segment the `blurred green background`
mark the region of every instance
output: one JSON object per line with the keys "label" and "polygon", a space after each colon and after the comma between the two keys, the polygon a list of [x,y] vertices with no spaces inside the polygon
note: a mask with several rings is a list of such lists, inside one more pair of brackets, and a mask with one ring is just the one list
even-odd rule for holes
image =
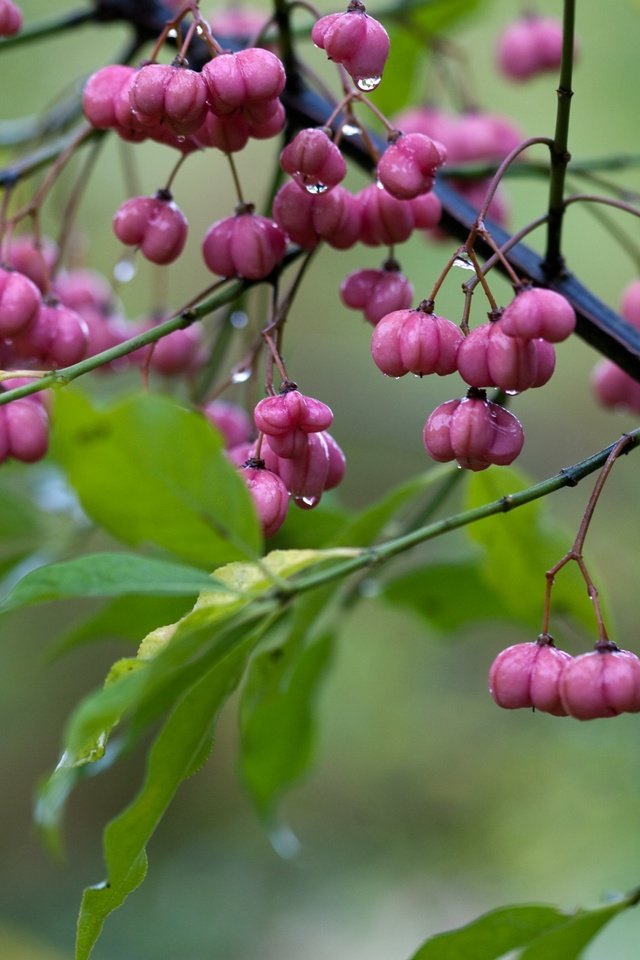
{"label": "blurred green background", "polygon": [[[226,710],[211,763],[184,786],[150,847],[150,874],[144,886],[109,920],[94,960],[285,960],[294,959],[404,960],[428,936],[503,903],[532,900],[584,906],[640,883],[640,771],[637,716],[586,724],[539,715],[500,712],[486,693],[486,670],[505,644],[531,638],[504,625],[483,624],[446,639],[371,596],[348,615],[331,675],[319,701],[317,759],[310,776],[285,802],[286,822],[301,843],[297,857],[284,861],[273,850],[238,783],[235,705]],[[0,807],[0,956],[5,960],[56,960],[70,957],[81,888],[102,879],[101,826],[132,796],[140,780],[140,754],[101,778],[84,781],[71,801],[67,822],[68,858],[62,865],[48,859],[31,827],[32,796],[37,781],[56,761],[65,718],[80,696],[97,684],[123,645],[95,643],[54,662],[48,655],[53,641],[93,607],[53,605],[4,618],[0,648],[0,720],[3,774]],[[338,302],[337,284],[352,268],[378,265],[382,252],[368,248],[344,253],[320,252],[289,323],[287,361],[305,391],[330,402],[335,412],[335,435],[347,453],[350,468],[340,499],[356,508],[426,465],[419,434],[427,412],[457,389],[442,382],[383,379],[370,362],[368,325]],[[576,158],[637,151],[637,44],[640,4],[622,0],[615,5],[578,3],[581,62],[576,72],[570,147]],[[591,397],[588,381],[595,354],[578,340],[559,347],[557,373],[545,389],[519,398],[515,407],[528,435],[520,465],[537,480],[595,451],[635,424],[631,417],[600,411]],[[638,653],[638,519],[636,454],[615,468],[587,543],[587,555],[599,569],[612,618],[612,637]],[[71,35],[4,53],[0,62],[5,118],[36,112],[72,80],[105,64],[122,48],[121,29],[85,27]],[[197,249],[203,230],[233,204],[230,176],[220,157],[194,157],[176,181],[175,196],[191,223],[190,245],[162,293],[155,271],[142,267],[120,295],[130,318],[158,306],[158,295],[173,307],[210,283]],[[487,3],[455,31],[455,41],[467,51],[476,94],[483,107],[511,115],[528,135],[552,133],[555,113],[554,77],[512,87],[495,75],[491,54],[498,26],[519,12],[519,3]],[[109,274],[122,253],[110,231],[110,216],[127,194],[121,144],[111,143],[102,154],[82,207],[74,254]],[[612,306],[636,272],[633,263],[588,211],[574,208],[566,220],[568,265]],[[4,484],[41,498],[50,540],[67,536],[66,493],[53,466],[2,468]],[[426,295],[451,247],[415,239],[397,252],[420,297]],[[637,958],[640,918],[632,912],[616,920],[585,953],[589,960]],[[589,480],[575,490],[558,492],[545,507],[569,545],[590,491]],[[248,197],[261,202],[275,145],[256,144],[237,158]],[[540,212],[546,192],[542,181],[518,179],[507,184],[515,228]],[[165,181],[175,157],[163,148],[142,146],[135,161],[141,191],[149,194]],[[450,276],[439,301],[439,311],[455,319],[461,309],[460,276]],[[71,8],[68,3],[24,0],[27,22]],[[50,204],[44,225],[53,230],[65,193]],[[592,641],[573,632],[566,637],[570,652],[578,652]],[[83,551],[106,542],[85,528]],[[424,553],[426,559],[452,548],[437,540]],[[543,605],[544,571],[531,569]],[[615,219],[640,242],[636,221]],[[632,170],[617,179],[638,189],[638,175]],[[539,9],[559,16],[561,3],[543,2]],[[318,51],[308,55],[331,83]],[[97,390],[119,390],[117,383],[100,381]],[[352,186],[365,182],[354,172]]]}

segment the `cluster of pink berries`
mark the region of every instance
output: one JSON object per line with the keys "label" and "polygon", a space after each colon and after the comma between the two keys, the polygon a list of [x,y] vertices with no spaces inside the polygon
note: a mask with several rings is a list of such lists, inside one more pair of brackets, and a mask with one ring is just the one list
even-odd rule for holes
{"label": "cluster of pink berries", "polygon": [[502,651],[493,662],[489,674],[489,690],[496,703],[506,709],[531,708],[557,716],[570,716],[582,720],[611,717],[627,712],[640,712],[640,659],[632,652],[619,649],[616,644],[606,640],[598,641],[593,651],[574,658],[567,653],[556,648],[549,634],[543,634],[534,642],[516,644]]}
{"label": "cluster of pink berries", "polygon": [[346,467],[344,454],[328,430],[333,421],[333,413],[325,403],[301,393],[294,382],[284,380],[279,394],[264,398],[254,407],[253,422],[259,434],[259,441],[251,440],[253,425],[244,410],[229,403],[217,400],[205,407],[203,412],[225,438],[229,459],[241,469],[243,478],[251,495],[262,524],[264,536],[269,537],[276,533],[286,518],[290,500],[303,509],[311,509],[319,503],[323,493],[337,486],[343,479]]}
{"label": "cluster of pink berries", "polygon": [[[640,413],[640,383],[609,359],[601,359],[593,370],[592,383],[595,396],[604,407]],[[622,296],[620,307],[621,314],[628,323],[640,331],[640,280],[634,280],[625,289]]]}
{"label": "cluster of pink berries", "polygon": [[0,36],[8,37],[16,34],[22,29],[23,18],[21,8],[11,0],[0,0]]}

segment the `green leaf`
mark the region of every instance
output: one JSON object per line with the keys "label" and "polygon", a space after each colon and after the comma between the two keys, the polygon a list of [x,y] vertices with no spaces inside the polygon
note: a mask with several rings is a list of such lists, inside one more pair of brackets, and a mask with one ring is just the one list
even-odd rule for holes
{"label": "green leaf", "polygon": [[154,543],[207,570],[230,560],[255,556],[260,552],[261,538],[257,517],[243,481],[224,456],[219,438],[202,416],[182,408],[167,398],[149,394],[137,394],[104,410],[94,409],[88,399],[76,390],[66,390],[57,397],[55,441],[52,452],[68,474],[86,512],[113,535],[130,544]]}
{"label": "green leaf", "polygon": [[70,598],[127,596],[131,595],[178,596],[196,595],[204,589],[223,590],[227,588],[196,568],[157,559],[129,554],[104,552],[82,556],[73,560],[44,566],[29,573],[17,583],[0,606],[0,613],[29,605]]}
{"label": "green leaf", "polygon": [[131,805],[106,827],[104,838],[104,854],[107,870],[107,882],[85,890],[79,915],[76,948],[76,960],[88,960],[106,919],[144,879],[147,868],[146,847],[181,782],[199,769],[211,746],[216,719],[220,709],[235,688],[242,674],[251,647],[255,640],[254,634],[207,672],[189,689],[170,715],[153,745],[149,757],[145,781],[141,790]]}
{"label": "green leaf", "polygon": [[630,905],[629,898],[624,898],[601,907],[586,911],[580,911],[560,926],[550,930],[540,936],[520,954],[519,960],[577,960],[583,950],[607,923],[615,916]]}
{"label": "green leaf", "polygon": [[[472,524],[466,528],[471,541],[483,547],[484,559],[481,568],[483,579],[503,604],[508,616],[515,620],[530,624],[536,632],[540,631],[546,583],[544,574],[571,548],[571,535],[562,536],[549,524],[543,502],[533,502],[520,507],[511,513],[499,514]],[[585,586],[575,566],[571,564],[558,575],[552,598],[552,615],[562,614],[570,617],[592,632],[595,625],[592,606],[587,596]],[[476,473],[469,476],[466,507],[472,509],[490,501],[496,500],[532,485],[531,481],[513,468],[500,468]]]}
{"label": "green leaf", "polygon": [[566,914],[551,906],[533,904],[502,907],[483,915],[459,929],[438,934],[426,941],[410,960],[497,960],[508,952],[525,945],[545,931],[565,922],[567,918]]}
{"label": "green leaf", "polygon": [[512,619],[513,609],[506,610],[502,599],[487,584],[478,559],[456,562],[425,565],[402,575],[383,584],[380,598],[398,606],[407,608],[427,621],[429,625],[443,632],[452,632],[468,624],[488,620]]}

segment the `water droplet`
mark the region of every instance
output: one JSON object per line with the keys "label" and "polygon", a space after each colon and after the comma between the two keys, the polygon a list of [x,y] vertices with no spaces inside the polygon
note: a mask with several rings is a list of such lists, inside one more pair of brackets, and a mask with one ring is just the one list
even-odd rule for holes
{"label": "water droplet", "polygon": [[202,27],[199,25],[197,25],[196,28],[196,34],[200,36],[204,35],[204,31]]}
{"label": "water droplet", "polygon": [[249,380],[251,376],[251,368],[241,368],[232,372],[231,377],[231,382],[235,384],[243,383]]}
{"label": "water droplet", "polygon": [[457,256],[453,262],[453,266],[461,269],[473,271],[475,270],[474,266],[469,259],[464,256]]}
{"label": "water droplet", "polygon": [[362,92],[370,92],[377,88],[381,81],[381,76],[373,76],[375,77],[361,78],[356,79],[356,85]]}
{"label": "water droplet", "polygon": [[113,270],[113,274],[116,281],[120,283],[128,283],[134,278],[137,269],[134,263],[128,259],[121,259],[115,266]]}
{"label": "water droplet", "polygon": [[506,395],[511,396],[516,396],[522,391],[514,390],[506,390],[504,391]]}
{"label": "water droplet", "polygon": [[182,135],[178,135],[176,138],[177,142],[180,143],[184,143],[186,140],[186,136]]}
{"label": "water droplet", "polygon": [[269,831],[269,839],[274,850],[282,859],[290,860],[299,853],[301,845],[295,833],[286,825],[281,825]]}
{"label": "water droplet", "polygon": [[293,499],[296,506],[300,507],[299,508],[307,510],[312,509],[317,506],[320,501],[320,497],[294,497]]}
{"label": "water droplet", "polygon": [[344,136],[357,136],[362,132],[360,127],[354,124],[346,123],[342,125],[341,131]]}
{"label": "water droplet", "polygon": [[173,28],[167,32],[167,37],[173,39],[177,38],[178,34],[176,29]]}
{"label": "water droplet", "polygon": [[304,185],[307,192],[313,195],[318,195],[327,192],[328,188],[325,184],[319,183],[311,183]]}
{"label": "water droplet", "polygon": [[366,598],[374,598],[380,595],[381,590],[379,582],[373,578],[364,579],[360,585],[359,591],[362,596]]}
{"label": "water droplet", "polygon": [[380,190],[384,190],[384,187],[381,181],[377,178],[376,177],[375,186]]}
{"label": "water droplet", "polygon": [[230,322],[233,327],[237,329],[244,329],[248,325],[249,321],[248,315],[243,311],[233,311],[230,316]]}

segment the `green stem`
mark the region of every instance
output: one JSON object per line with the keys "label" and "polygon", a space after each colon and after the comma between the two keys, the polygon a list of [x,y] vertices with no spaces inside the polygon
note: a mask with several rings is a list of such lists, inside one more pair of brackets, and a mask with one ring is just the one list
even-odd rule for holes
{"label": "green stem", "polygon": [[98,20],[95,9],[71,12],[43,22],[25,26],[19,33],[12,37],[5,38],[0,41],[0,52],[27,43],[48,37],[90,22]]}
{"label": "green stem", "polygon": [[[371,548],[364,550],[357,556],[329,568],[289,582],[288,591],[292,594],[302,593],[334,581],[363,569],[376,566],[414,547],[447,533],[500,513],[505,513],[543,497],[564,487],[577,485],[579,481],[602,467],[619,442],[619,441],[547,479],[526,489],[477,507],[434,522]],[[628,444],[625,453],[636,447],[640,441],[640,428],[628,434]]]}
{"label": "green stem", "polygon": [[547,246],[545,258],[545,270],[549,276],[556,276],[561,273],[564,265],[561,250],[562,227],[564,212],[564,189],[566,172],[570,157],[568,150],[568,142],[571,100],[573,95],[572,86],[572,75],[574,54],[575,0],[564,0],[562,57],[561,61],[559,85],[557,91],[557,101],[556,124],[551,156],[550,187],[549,192]]}

